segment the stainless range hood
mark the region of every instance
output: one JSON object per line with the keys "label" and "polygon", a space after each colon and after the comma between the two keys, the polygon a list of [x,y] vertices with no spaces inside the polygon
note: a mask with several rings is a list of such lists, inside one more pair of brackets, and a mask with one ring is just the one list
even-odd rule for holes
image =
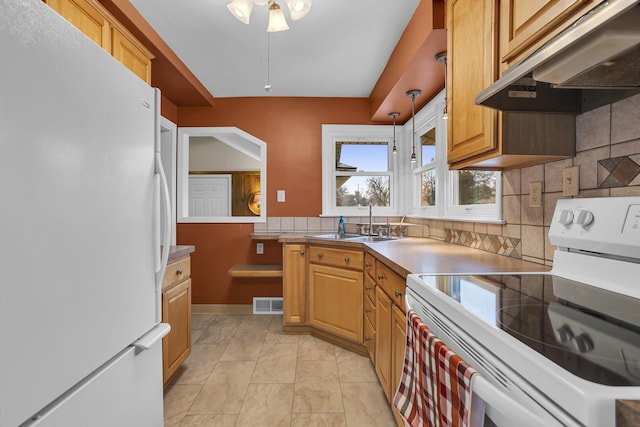
{"label": "stainless range hood", "polygon": [[580,113],[640,92],[640,0],[605,0],[529,56],[507,70],[501,78],[477,95],[476,104],[505,111],[573,112]]}

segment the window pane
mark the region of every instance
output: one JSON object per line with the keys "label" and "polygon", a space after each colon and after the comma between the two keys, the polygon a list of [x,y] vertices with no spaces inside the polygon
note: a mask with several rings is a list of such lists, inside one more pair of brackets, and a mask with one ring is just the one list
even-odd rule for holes
{"label": "window pane", "polygon": [[424,171],[421,175],[421,206],[435,206],[436,190],[436,169],[431,169]]}
{"label": "window pane", "polygon": [[434,127],[420,137],[421,150],[422,154],[422,166],[435,162],[436,158],[436,131]]}
{"label": "window pane", "polygon": [[390,206],[390,176],[336,176],[336,207],[363,206],[371,204],[375,206]]}
{"label": "window pane", "polygon": [[347,142],[336,142],[336,158],[337,162],[336,167],[336,171],[349,171],[384,172],[388,171],[388,146],[387,142],[360,142],[351,141]]}
{"label": "window pane", "polygon": [[494,204],[496,200],[496,174],[493,172],[479,171],[460,171],[458,174],[458,205],[485,204]]}

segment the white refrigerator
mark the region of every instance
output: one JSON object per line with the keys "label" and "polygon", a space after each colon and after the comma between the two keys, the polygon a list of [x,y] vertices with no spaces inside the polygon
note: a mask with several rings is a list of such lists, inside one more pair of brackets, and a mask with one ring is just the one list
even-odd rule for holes
{"label": "white refrigerator", "polygon": [[163,426],[163,404],[161,340],[170,327],[160,322],[160,287],[167,256],[168,222],[160,225],[161,209],[168,213],[168,197],[159,159],[159,94],[39,0],[0,0],[0,273],[0,427],[28,426],[83,427],[117,426],[154,427]]}

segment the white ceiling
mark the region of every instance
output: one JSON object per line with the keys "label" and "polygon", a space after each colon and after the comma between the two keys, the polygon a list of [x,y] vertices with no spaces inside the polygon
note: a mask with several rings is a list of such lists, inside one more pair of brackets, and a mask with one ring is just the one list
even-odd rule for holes
{"label": "white ceiling", "polygon": [[[420,0],[315,0],[308,15],[296,22],[290,19],[285,0],[277,0],[286,17],[291,30],[274,33],[266,33],[268,6],[254,6],[249,26],[241,23],[228,12],[226,5],[231,0],[129,0],[210,92],[215,97],[290,96],[335,97],[368,97],[384,68],[393,50],[415,10]],[[264,87],[267,82],[267,52],[268,38],[270,38],[270,72],[271,94],[266,94]]]}

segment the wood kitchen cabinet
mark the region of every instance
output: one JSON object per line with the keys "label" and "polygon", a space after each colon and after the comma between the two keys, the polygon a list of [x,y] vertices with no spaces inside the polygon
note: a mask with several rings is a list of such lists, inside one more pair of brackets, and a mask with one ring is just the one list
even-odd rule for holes
{"label": "wood kitchen cabinet", "polygon": [[506,38],[501,60],[508,64],[512,63],[538,48],[540,44],[546,41],[545,36],[555,33],[564,28],[599,1],[593,0],[511,0],[501,2],[500,20],[501,30]]}
{"label": "wood kitchen cabinet", "polygon": [[[393,304],[391,316],[391,371],[390,376],[391,380],[390,397],[390,402],[392,402],[396,391],[401,379],[404,365],[404,356],[406,344],[406,316],[405,312]],[[393,411],[399,426],[403,425],[396,409],[392,407]]]}
{"label": "wood kitchen cabinet", "polygon": [[171,330],[167,336],[163,338],[163,381],[166,386],[181,364],[189,355],[191,351],[191,302],[190,255],[171,260],[167,266],[162,286],[162,322],[171,324]]}
{"label": "wood kitchen cabinet", "polygon": [[[498,112],[493,109],[475,104],[475,96],[498,78],[500,69],[499,49],[505,42],[500,37],[499,9],[497,0],[455,0],[448,2],[447,103],[448,113],[448,162],[451,169],[508,170],[573,157],[575,153],[575,114],[566,114]],[[512,1],[504,3],[523,5],[526,1]]]}
{"label": "wood kitchen cabinet", "polygon": [[309,246],[308,283],[308,305],[309,325],[316,328],[359,344],[363,344],[363,304],[364,292],[362,267],[363,263],[363,251],[317,246]]}
{"label": "wood kitchen cabinet", "polygon": [[68,21],[143,80],[150,84],[151,80],[151,61],[155,56],[140,42],[118,21],[96,0],[46,0],[46,3]]}
{"label": "wood kitchen cabinet", "polygon": [[306,292],[307,288],[306,251],[306,246],[299,244],[285,244],[283,247],[283,323],[286,325],[303,325],[307,323],[306,309],[307,301]]}
{"label": "wood kitchen cabinet", "polygon": [[391,359],[392,353],[391,349],[392,339],[391,319],[393,303],[379,285],[376,289],[376,308],[375,317],[376,341],[375,346],[376,350],[375,359],[375,370],[387,398],[390,402],[391,374]]}

